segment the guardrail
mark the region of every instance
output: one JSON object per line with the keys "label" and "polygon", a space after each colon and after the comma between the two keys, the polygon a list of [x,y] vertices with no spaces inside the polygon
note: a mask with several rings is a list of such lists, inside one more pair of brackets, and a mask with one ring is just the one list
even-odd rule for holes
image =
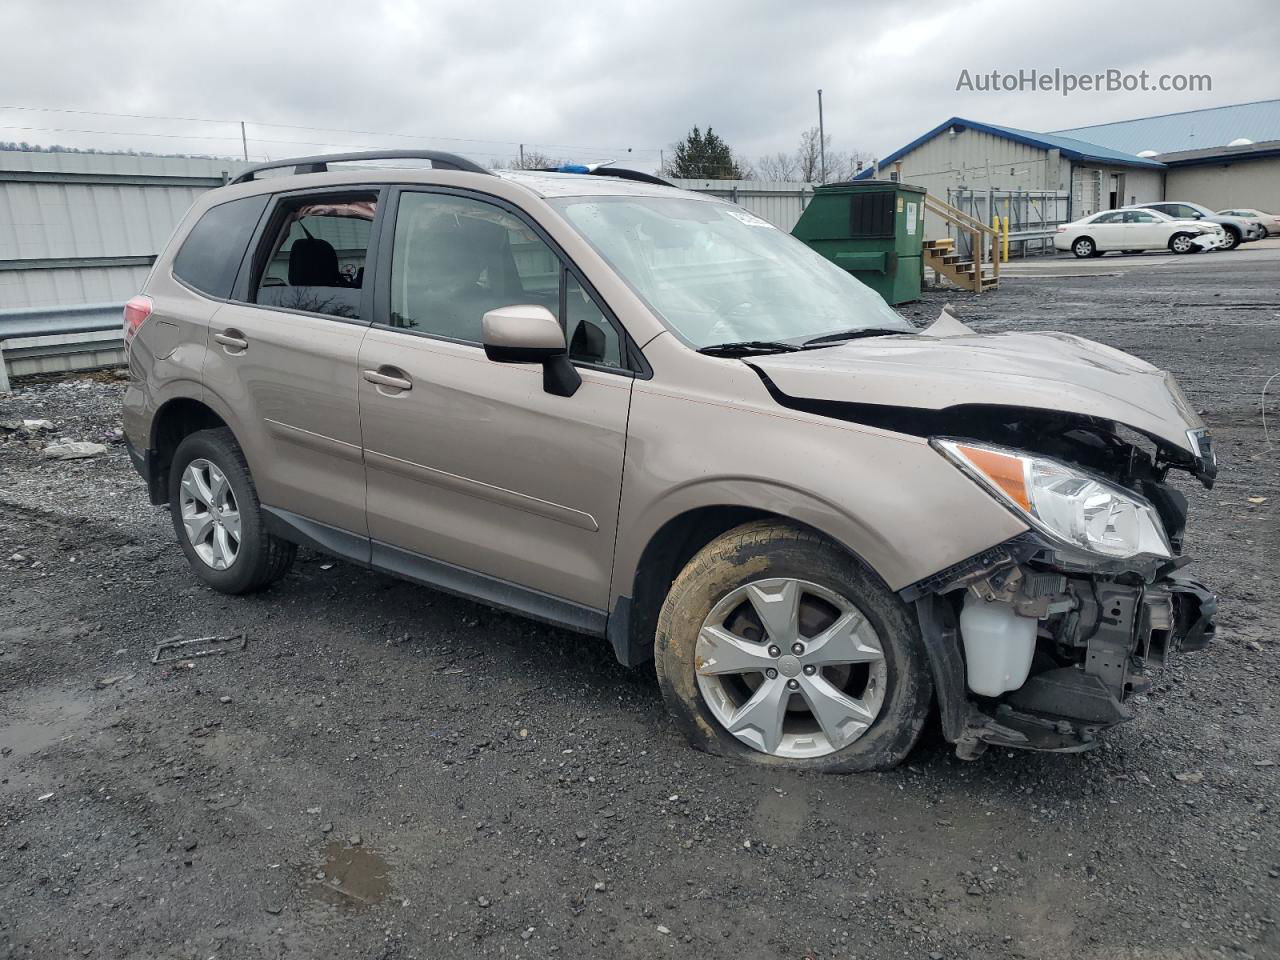
{"label": "guardrail", "polygon": [[123,363],[122,303],[98,303],[0,310],[0,392],[10,392],[9,377],[97,368]]}

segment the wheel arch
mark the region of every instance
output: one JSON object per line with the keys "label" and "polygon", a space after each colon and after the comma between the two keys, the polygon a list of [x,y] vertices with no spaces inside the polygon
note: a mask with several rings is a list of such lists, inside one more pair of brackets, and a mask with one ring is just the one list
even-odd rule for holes
{"label": "wheel arch", "polygon": [[651,661],[658,616],[671,584],[686,565],[701,549],[726,532],[746,523],[761,520],[774,520],[806,530],[830,542],[853,557],[883,583],[885,579],[854,547],[815,525],[777,511],[747,504],[728,501],[709,503],[684,509],[666,519],[650,532],[634,561],[624,562],[614,575],[615,587],[607,633],[619,661],[630,667]]}
{"label": "wheel arch", "polygon": [[169,502],[169,483],[172,461],[178,446],[187,436],[204,429],[230,428],[225,418],[204,401],[187,395],[170,399],[160,406],[153,418],[149,440],[153,467],[148,478],[149,493],[153,504],[159,505]]}

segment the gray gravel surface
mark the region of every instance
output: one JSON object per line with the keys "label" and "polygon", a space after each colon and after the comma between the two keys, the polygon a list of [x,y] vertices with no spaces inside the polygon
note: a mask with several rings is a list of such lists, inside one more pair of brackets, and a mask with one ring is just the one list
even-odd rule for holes
{"label": "gray gravel surface", "polygon": [[[24,384],[0,402],[0,420],[49,418],[52,433],[0,432],[0,957],[343,958],[553,957],[930,958],[1280,958],[1280,769],[1276,575],[1280,452],[1264,440],[1258,412],[1263,379],[1280,369],[1280,313],[1276,258],[1247,250],[1137,269],[1121,277],[1013,279],[986,296],[932,294],[905,312],[923,321],[947,299],[979,329],[1068,329],[1130,351],[1175,371],[1216,432],[1224,473],[1212,493],[1186,484],[1194,508],[1188,541],[1199,571],[1224,597],[1219,643],[1167,670],[1130,722],[1093,754],[1069,758],[997,751],[961,764],[935,734],[898,771],[841,779],[740,767],[690,751],[668,723],[651,670],[624,671],[605,645],[303,552],[291,577],[260,597],[226,598],[199,586],[187,571],[165,514],[149,506],[115,434],[123,386],[110,376]],[[159,641],[246,631],[244,650],[162,666],[149,661]],[[61,463],[43,459],[41,450],[56,439],[105,443],[106,455]]]}

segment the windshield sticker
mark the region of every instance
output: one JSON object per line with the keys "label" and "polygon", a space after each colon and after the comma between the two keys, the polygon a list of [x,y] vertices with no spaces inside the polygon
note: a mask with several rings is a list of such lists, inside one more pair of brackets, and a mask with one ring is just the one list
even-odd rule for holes
{"label": "windshield sticker", "polygon": [[733,209],[725,211],[733,218],[749,226],[760,227],[772,227],[772,224],[747,212]]}

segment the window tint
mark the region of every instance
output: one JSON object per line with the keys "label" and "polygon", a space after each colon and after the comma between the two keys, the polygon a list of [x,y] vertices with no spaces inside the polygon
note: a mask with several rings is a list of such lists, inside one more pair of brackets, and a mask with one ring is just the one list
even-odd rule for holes
{"label": "window tint", "polygon": [[252,233],[268,201],[268,196],[264,195],[235,200],[215,206],[204,213],[188,235],[173,262],[173,273],[187,284],[211,296],[225,299],[230,297],[237,272]]}
{"label": "window tint", "polygon": [[1096,224],[1113,223],[1120,222],[1121,214],[1117,212],[1102,213],[1093,219],[1092,223]]}
{"label": "window tint", "polygon": [[338,199],[332,197],[306,198],[290,202],[275,219],[274,228],[267,239],[267,253],[256,288],[255,299],[258,304],[359,319],[367,253],[376,206],[375,195],[355,195]]}
{"label": "window tint", "polygon": [[391,325],[470,342],[480,343],[483,313],[496,308],[518,304],[538,304],[559,315],[560,264],[557,255],[520,220],[494,205],[463,197],[407,192],[401,198],[396,223],[391,274]]}

